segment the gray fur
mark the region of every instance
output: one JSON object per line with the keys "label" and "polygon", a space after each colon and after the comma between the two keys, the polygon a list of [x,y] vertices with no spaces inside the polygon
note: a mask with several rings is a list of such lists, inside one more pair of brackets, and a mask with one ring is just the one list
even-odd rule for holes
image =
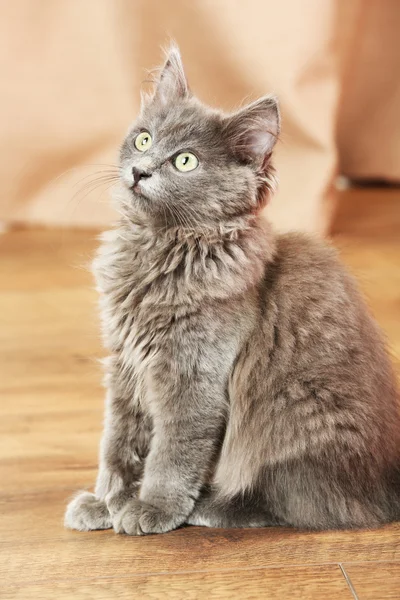
{"label": "gray fur", "polygon": [[[225,527],[261,526],[281,524],[309,528],[371,527],[400,517],[400,422],[395,381],[381,333],[368,312],[354,282],[338,260],[334,249],[301,234],[275,235],[259,214],[275,184],[270,156],[280,128],[277,102],[269,96],[230,116],[205,107],[190,94],[177,48],[172,49],[153,97],[145,99],[142,110],[121,148],[121,185],[117,200],[121,218],[117,228],[105,234],[94,266],[101,302],[104,341],[110,355],[106,362],[106,418],[95,494],[79,494],[67,508],[65,526],[82,530],[109,528],[132,535],[165,532],[185,523]],[[183,149],[196,153],[200,166],[188,173],[177,172],[170,158]],[[146,153],[136,150],[133,141],[142,128],[152,133],[153,145]],[[132,166],[148,175],[133,188]]]}

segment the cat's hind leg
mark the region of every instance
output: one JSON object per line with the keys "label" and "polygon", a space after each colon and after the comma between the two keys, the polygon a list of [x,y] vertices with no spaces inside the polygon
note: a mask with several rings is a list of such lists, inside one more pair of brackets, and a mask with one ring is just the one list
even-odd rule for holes
{"label": "cat's hind leg", "polygon": [[250,494],[244,494],[230,499],[220,498],[215,491],[208,489],[202,493],[196,503],[193,511],[186,521],[186,524],[193,525],[220,528],[250,528],[267,527],[276,526],[280,524],[262,503],[256,499]]}
{"label": "cat's hind leg", "polygon": [[65,515],[64,523],[67,528],[82,531],[110,529],[112,525],[111,517],[105,501],[98,499],[94,494],[87,492],[79,492],[68,505]]}

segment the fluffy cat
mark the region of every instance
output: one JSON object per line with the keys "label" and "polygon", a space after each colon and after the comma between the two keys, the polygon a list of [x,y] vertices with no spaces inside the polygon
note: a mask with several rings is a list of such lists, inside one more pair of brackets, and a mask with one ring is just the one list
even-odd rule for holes
{"label": "fluffy cat", "polygon": [[302,234],[275,235],[259,214],[275,184],[270,157],[281,127],[276,99],[267,96],[230,115],[205,107],[189,91],[178,49],[172,46],[152,97],[144,98],[140,114],[123,143],[120,156],[121,187],[117,198],[121,219],[116,229],[105,234],[94,267],[99,290],[105,343],[110,353],[106,366],[106,412],[96,493],[81,492],[67,507],[65,526],[80,530],[114,528],[115,532],[136,535],[166,532],[187,523],[215,527],[252,527],[280,525],[314,529],[371,527],[400,518],[400,421],[395,380],[379,328],[370,316],[353,280],[330,247]]}

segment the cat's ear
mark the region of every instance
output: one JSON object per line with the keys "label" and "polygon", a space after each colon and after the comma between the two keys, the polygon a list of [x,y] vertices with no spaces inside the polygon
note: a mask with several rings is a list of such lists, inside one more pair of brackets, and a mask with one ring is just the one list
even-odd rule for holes
{"label": "cat's ear", "polygon": [[153,99],[159,101],[161,104],[166,105],[190,95],[189,87],[187,82],[179,49],[177,45],[172,44],[166,52],[166,61],[160,73]]}
{"label": "cat's ear", "polygon": [[272,96],[265,96],[239,110],[239,111],[225,118],[225,133],[234,153],[241,158],[245,160],[250,160],[260,167],[268,161],[278,137],[280,130],[280,113],[278,103],[276,97]]}

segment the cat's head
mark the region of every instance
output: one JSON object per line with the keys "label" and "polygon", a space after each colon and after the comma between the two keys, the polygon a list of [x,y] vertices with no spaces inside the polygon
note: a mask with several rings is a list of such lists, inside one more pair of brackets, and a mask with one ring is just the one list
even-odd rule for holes
{"label": "cat's head", "polygon": [[140,114],[128,133],[122,145],[120,154],[121,174],[124,191],[124,203],[153,223],[162,226],[182,225],[188,227],[209,226],[233,220],[237,217],[254,213],[262,207],[273,188],[274,180],[270,159],[280,128],[279,110],[276,99],[270,96],[261,98],[230,115],[206,107],[190,93],[179,52],[174,45],[168,52],[166,63],[161,71],[153,96],[143,98]]}

